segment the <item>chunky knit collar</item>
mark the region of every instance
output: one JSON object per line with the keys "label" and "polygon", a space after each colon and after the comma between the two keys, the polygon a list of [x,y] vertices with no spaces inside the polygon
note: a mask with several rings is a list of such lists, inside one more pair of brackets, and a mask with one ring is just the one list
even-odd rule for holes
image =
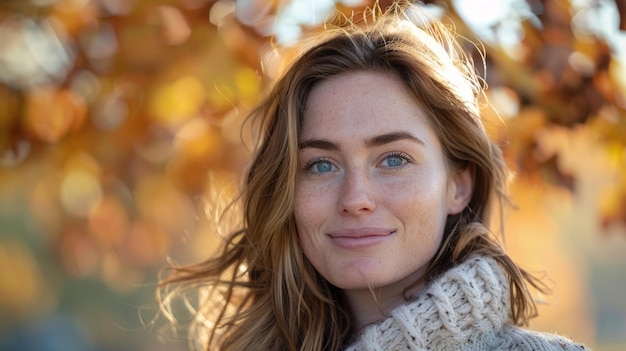
{"label": "chunky knit collar", "polygon": [[494,334],[501,329],[509,319],[510,304],[509,285],[502,269],[493,258],[483,257],[472,257],[461,264],[449,270],[427,285],[415,300],[394,309],[388,318],[378,324],[366,327],[357,338],[356,342],[349,346],[346,350],[386,350],[388,345],[393,345],[393,350],[453,350],[464,349],[467,344],[479,345],[483,340],[492,339]]}

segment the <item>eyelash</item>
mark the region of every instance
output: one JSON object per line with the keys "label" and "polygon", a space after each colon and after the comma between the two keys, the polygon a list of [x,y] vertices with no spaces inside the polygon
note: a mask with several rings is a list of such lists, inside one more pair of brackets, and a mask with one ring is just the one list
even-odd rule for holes
{"label": "eyelash", "polygon": [[323,157],[320,157],[312,159],[305,164],[303,168],[305,171],[309,172],[313,166],[314,167],[317,164],[321,162],[327,162],[331,164],[332,164],[331,160],[329,158]]}
{"label": "eyelash", "polygon": [[390,166],[385,166],[385,168],[393,169],[396,170],[405,168],[408,164],[413,162],[413,160],[408,154],[401,152],[393,152],[386,154],[383,159],[383,161],[389,158],[393,157],[397,157],[402,159],[407,162],[399,166],[394,167]]}

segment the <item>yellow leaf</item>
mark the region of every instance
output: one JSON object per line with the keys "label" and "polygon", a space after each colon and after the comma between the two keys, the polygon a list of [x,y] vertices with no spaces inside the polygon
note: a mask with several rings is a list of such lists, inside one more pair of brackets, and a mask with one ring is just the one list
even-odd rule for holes
{"label": "yellow leaf", "polygon": [[189,76],[185,76],[178,79],[169,85],[161,86],[152,96],[149,102],[149,109],[153,118],[159,122],[171,125],[177,125],[187,120],[198,112],[205,100],[205,90],[202,84],[196,78]]}

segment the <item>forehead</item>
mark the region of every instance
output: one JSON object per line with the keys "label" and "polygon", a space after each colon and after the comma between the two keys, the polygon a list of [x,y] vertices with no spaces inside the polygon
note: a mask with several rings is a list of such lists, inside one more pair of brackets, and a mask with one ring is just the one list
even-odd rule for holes
{"label": "forehead", "polygon": [[301,132],[302,139],[325,137],[339,139],[349,136],[361,136],[367,137],[388,131],[401,129],[416,134],[433,134],[427,114],[417,100],[400,79],[392,75],[376,72],[361,71],[341,74],[318,83],[311,92],[305,107]]}

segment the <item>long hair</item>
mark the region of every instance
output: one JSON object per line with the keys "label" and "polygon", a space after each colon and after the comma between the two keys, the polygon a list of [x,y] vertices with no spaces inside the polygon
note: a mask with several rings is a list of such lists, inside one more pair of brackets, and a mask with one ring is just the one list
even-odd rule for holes
{"label": "long hair", "polygon": [[[293,215],[295,180],[299,167],[298,144],[304,109],[311,90],[321,81],[346,72],[365,71],[388,74],[401,80],[426,112],[430,123],[441,142],[449,167],[456,169],[471,167],[474,174],[474,186],[471,200],[462,213],[447,218],[442,245],[418,284],[433,278],[472,255],[481,254],[493,257],[501,264],[509,279],[512,304],[510,315],[515,324],[526,324],[537,312],[528,288],[528,283],[542,290],[542,284],[519,268],[506,254],[496,237],[488,228],[491,213],[506,203],[507,171],[500,148],[486,134],[480,116],[478,102],[484,88],[468,55],[460,46],[453,32],[416,5],[397,2],[383,14],[378,7],[369,12],[370,22],[326,29],[316,43],[298,57],[276,82],[269,93],[249,117],[261,137],[245,178],[241,195],[243,226],[231,234],[219,254],[199,264],[173,268],[160,287],[178,286],[203,292],[196,314],[194,339],[202,341],[204,348],[214,350],[339,350],[346,346],[350,336],[350,318],[338,290],[317,273],[304,256],[300,247]],[[172,295],[165,295],[164,301],[168,301]]]}

